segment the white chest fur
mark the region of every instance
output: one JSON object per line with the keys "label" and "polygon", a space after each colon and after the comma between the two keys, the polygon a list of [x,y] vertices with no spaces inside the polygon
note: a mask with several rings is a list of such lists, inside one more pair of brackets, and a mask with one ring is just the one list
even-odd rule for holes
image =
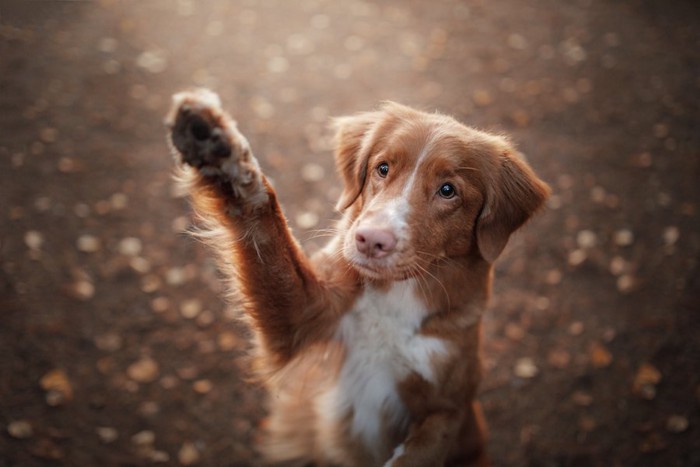
{"label": "white chest fur", "polygon": [[428,311],[423,303],[415,294],[415,283],[412,279],[393,284],[389,290],[368,289],[357,301],[352,310],[342,318],[338,334],[346,348],[346,358],[341,371],[333,399],[340,412],[350,409],[353,413],[352,432],[363,440],[366,446],[374,449],[381,438],[382,423],[399,424],[406,422],[406,414],[396,389],[398,383],[414,370],[430,382],[435,378],[433,367],[435,357],[446,352],[446,344],[440,339],[419,334],[420,326]]}

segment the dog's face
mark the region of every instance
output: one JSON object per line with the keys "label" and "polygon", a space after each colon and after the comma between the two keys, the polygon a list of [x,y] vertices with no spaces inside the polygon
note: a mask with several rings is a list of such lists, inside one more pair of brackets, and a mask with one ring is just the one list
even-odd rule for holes
{"label": "dog's face", "polygon": [[548,194],[548,188],[517,155],[506,139],[469,128],[446,116],[424,113],[389,102],[381,110],[338,119],[336,161],[346,186],[337,206],[348,217],[349,227],[343,237],[343,255],[361,274],[380,279],[401,279],[420,274],[432,263],[459,256],[477,254],[492,263],[502,251],[511,233],[523,224],[544,202]]}

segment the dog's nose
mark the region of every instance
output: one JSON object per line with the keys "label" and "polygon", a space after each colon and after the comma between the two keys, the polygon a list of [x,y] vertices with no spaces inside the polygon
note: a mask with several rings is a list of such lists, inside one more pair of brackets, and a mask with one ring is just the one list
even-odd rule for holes
{"label": "dog's nose", "polygon": [[356,245],[359,252],[369,257],[378,258],[386,256],[393,251],[397,243],[397,238],[390,230],[386,229],[364,227],[366,228],[358,228],[355,235]]}

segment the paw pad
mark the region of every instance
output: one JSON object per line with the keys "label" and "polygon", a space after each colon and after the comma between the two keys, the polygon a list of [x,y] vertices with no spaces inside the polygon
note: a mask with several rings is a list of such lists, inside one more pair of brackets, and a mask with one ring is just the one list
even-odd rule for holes
{"label": "paw pad", "polygon": [[196,168],[211,167],[219,168],[223,160],[232,154],[232,145],[225,129],[226,121],[219,107],[218,96],[208,91],[199,91],[191,93],[180,93],[174,97],[174,107],[168,122],[171,132],[171,138],[173,145],[178,151],[183,162]]}
{"label": "paw pad", "polygon": [[190,130],[195,139],[199,141],[204,141],[211,137],[211,130],[209,126],[206,121],[199,116],[195,115],[192,119],[190,126]]}

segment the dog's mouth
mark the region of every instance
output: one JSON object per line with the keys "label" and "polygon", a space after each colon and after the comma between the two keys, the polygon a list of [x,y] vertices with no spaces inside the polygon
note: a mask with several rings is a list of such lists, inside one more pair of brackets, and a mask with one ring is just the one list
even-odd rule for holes
{"label": "dog's mouth", "polygon": [[417,276],[419,272],[418,267],[413,267],[409,264],[402,264],[398,265],[392,264],[387,264],[384,262],[350,259],[350,265],[362,275],[371,279],[380,280],[403,280]]}

